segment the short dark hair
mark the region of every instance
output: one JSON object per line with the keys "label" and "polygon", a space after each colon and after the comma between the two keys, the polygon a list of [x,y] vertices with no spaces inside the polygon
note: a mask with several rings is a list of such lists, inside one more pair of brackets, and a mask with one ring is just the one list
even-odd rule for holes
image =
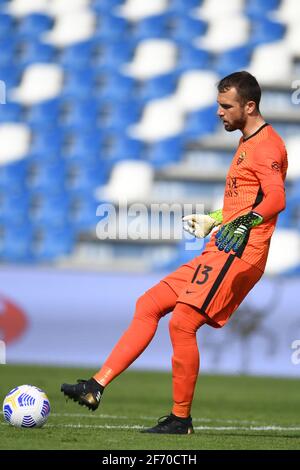
{"label": "short dark hair", "polygon": [[235,72],[221,79],[217,86],[219,92],[222,93],[227,91],[232,87],[236,88],[238,94],[241,99],[242,104],[245,104],[249,101],[255,101],[256,105],[258,111],[261,97],[261,89],[255,77],[246,71],[241,71],[239,72]]}

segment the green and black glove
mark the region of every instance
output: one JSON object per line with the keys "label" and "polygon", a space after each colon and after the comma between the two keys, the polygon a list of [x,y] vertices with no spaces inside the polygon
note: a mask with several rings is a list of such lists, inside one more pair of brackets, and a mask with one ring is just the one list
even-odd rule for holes
{"label": "green and black glove", "polygon": [[220,251],[224,250],[227,254],[231,249],[236,253],[246,239],[249,232],[252,228],[262,223],[264,218],[258,214],[254,212],[249,213],[238,217],[232,221],[222,226],[216,235],[216,245]]}

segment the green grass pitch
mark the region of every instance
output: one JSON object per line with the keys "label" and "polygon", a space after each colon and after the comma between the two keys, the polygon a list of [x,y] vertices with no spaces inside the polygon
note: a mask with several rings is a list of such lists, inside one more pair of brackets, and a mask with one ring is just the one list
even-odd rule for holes
{"label": "green grass pitch", "polygon": [[23,366],[1,365],[0,370],[1,378],[0,398],[2,402],[7,392],[17,385],[28,383],[41,387],[46,391],[51,403],[51,414],[45,426],[40,429],[16,429],[4,422],[3,415],[0,420],[0,449],[64,449],[129,450],[133,449],[156,450],[180,449],[184,450],[221,449],[300,449],[300,380],[258,377],[236,376],[219,376],[199,375],[192,412],[195,434],[187,436],[153,435],[141,434],[139,429],[154,425],[159,417],[169,413],[171,409],[171,373],[127,371],[114,381],[105,391],[102,402],[97,411],[91,412],[72,401],[66,401],[60,390],[60,383],[65,382],[73,383],[78,378],[88,378],[94,371],[83,369],[34,366]]}

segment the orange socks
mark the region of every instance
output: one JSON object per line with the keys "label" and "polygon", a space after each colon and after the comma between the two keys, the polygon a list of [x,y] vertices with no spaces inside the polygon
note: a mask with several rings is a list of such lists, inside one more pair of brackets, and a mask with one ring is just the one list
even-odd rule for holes
{"label": "orange socks", "polygon": [[169,324],[169,328],[173,349],[172,363],[173,379],[173,406],[172,413],[177,416],[185,418],[189,416],[199,369],[199,353],[197,343],[196,332],[205,322],[205,318],[200,315],[194,308],[186,304],[178,303],[174,311]]}
{"label": "orange socks", "polygon": [[101,369],[94,375],[94,379],[104,387],[128,367],[141,354],[151,341],[156,331],[159,319],[174,308],[177,297],[173,290],[165,282],[161,282],[150,289],[137,300],[135,315],[129,327],[116,345]]}
{"label": "orange socks", "polygon": [[173,309],[173,313],[169,325],[169,330],[173,348],[172,364],[173,378],[173,406],[172,413],[179,417],[189,417],[199,368],[199,354],[196,336],[197,330],[207,321],[192,307],[182,303],[176,304],[177,295],[165,282],[161,282],[148,291],[138,299],[134,317],[130,325],[114,348],[101,369],[92,377],[104,387],[122,372],[141,354],[151,341],[156,331],[158,323],[161,317]]}

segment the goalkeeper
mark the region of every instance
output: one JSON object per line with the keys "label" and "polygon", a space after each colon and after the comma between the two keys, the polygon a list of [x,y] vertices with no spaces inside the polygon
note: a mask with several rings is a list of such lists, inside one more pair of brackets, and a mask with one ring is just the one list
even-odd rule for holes
{"label": "goalkeeper", "polygon": [[236,72],[222,79],[218,85],[218,114],[227,132],[240,130],[242,134],[227,175],[222,209],[208,214],[193,214],[184,218],[184,228],[197,237],[205,237],[213,230],[211,237],[202,254],[180,267],[142,295],[137,301],[133,320],[99,371],[90,379],[73,385],[64,383],[61,388],[64,394],[93,410],[97,408],[104,390],[112,380],[125,370],[146,348],[155,334],[159,320],[168,313],[172,312],[169,324],[170,335],[173,349],[172,366],[173,392],[173,405],[171,413],[152,427],[142,431],[148,433],[171,434],[189,434],[193,432],[191,408],[199,367],[199,354],[196,337],[197,330],[204,324],[219,328],[226,324],[230,317],[248,293],[262,276],[267,259],[271,236],[274,230],[278,213],[285,208],[285,193],[284,184],[287,168],[287,156],[283,141],[271,126],[265,122],[259,110],[261,91],[256,79],[247,72]]}

